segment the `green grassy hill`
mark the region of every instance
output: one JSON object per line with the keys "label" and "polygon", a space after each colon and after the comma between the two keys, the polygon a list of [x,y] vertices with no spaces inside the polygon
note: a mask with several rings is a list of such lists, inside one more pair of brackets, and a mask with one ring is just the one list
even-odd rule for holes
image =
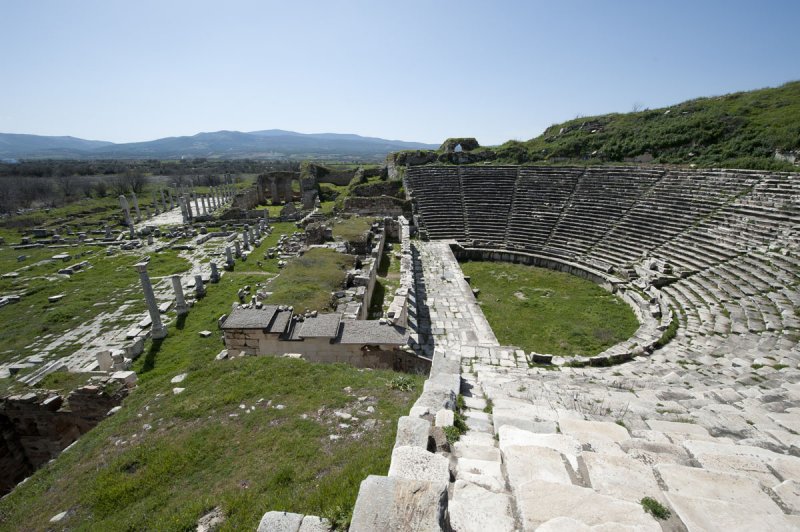
{"label": "green grassy hill", "polygon": [[692,100],[664,108],[621,114],[617,113],[579,118],[551,126],[540,136],[524,142],[511,141],[492,149],[495,153],[494,161],[506,163],[574,163],[637,162],[637,158],[662,164],[695,164],[700,167],[725,167],[797,170],[797,166],[775,159],[775,152],[800,152],[800,80],[777,87]]}

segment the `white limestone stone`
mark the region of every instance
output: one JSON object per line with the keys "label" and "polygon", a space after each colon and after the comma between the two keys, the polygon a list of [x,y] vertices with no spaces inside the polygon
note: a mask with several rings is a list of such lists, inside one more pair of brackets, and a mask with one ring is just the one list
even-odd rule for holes
{"label": "white limestone stone", "polygon": [[787,480],[772,488],[772,490],[788,510],[796,514],[800,514],[800,481],[796,479]]}
{"label": "white limestone stone", "polygon": [[298,532],[330,532],[331,528],[331,523],[327,519],[315,516],[305,516],[302,521]]}
{"label": "white limestone stone", "polygon": [[585,463],[592,488],[602,494],[637,503],[644,497],[650,497],[664,501],[656,479],[651,468],[632,458],[625,456],[611,456],[588,452],[582,454],[581,458]]}
{"label": "white limestone stone", "polygon": [[568,517],[557,517],[547,521],[536,528],[536,532],[638,532],[640,527],[633,525],[623,525],[619,523],[607,523],[591,526],[584,523]]}
{"label": "white limestone stone", "polygon": [[298,532],[304,515],[293,513],[275,511],[271,511],[264,514],[259,524],[257,531],[260,532]]}
{"label": "white limestone stone", "polygon": [[615,423],[598,421],[589,421],[573,419],[563,419],[559,421],[559,427],[562,433],[573,437],[582,443],[605,442],[609,442],[614,443],[629,440],[630,436],[626,428]]}
{"label": "white limestone stone", "polygon": [[538,434],[523,430],[510,426],[505,426],[500,428],[499,437],[499,445],[502,452],[506,447],[518,445],[544,447],[553,449],[564,455],[575,471],[578,469],[577,456],[582,452],[580,443],[573,437],[561,434]]}
{"label": "white limestone stone", "polygon": [[403,530],[439,530],[444,528],[447,506],[447,482],[438,483],[414,480],[397,477],[383,477],[370,475],[361,483],[354,509],[349,532],[365,532]]}
{"label": "white limestone stone", "polygon": [[135,372],[131,371],[117,371],[111,375],[111,379],[120,382],[124,384],[128,387],[132,387],[137,383],[138,378]]}
{"label": "white limestone stone", "polygon": [[731,531],[735,530],[748,531],[763,530],[773,532],[787,532],[798,530],[784,516],[776,505],[773,511],[766,512],[751,509],[748,504],[741,504],[721,499],[696,498],[669,492],[664,493],[678,516],[690,532],[720,530]]}
{"label": "white limestone stone", "polygon": [[435,421],[436,427],[443,427],[452,426],[454,422],[454,411],[447,409],[440,409],[436,414]]}
{"label": "white limestone stone", "polygon": [[450,525],[457,532],[480,532],[491,531],[496,532],[515,531],[515,525],[512,510],[512,500],[508,495],[492,492],[481,487],[462,480],[457,480],[454,485],[452,499],[449,504]]}
{"label": "white limestone stone", "polygon": [[651,532],[660,532],[661,528],[654,518],[645,513],[641,505],[602,495],[589,488],[537,480],[533,480],[522,485],[516,498],[517,506],[524,530],[534,530],[541,524],[558,517],[568,517],[590,526],[607,524],[614,529],[623,529],[620,527],[632,527],[636,530]]}
{"label": "white limestone stone", "polygon": [[417,480],[435,482],[449,482],[449,466],[448,461],[444,456],[431,453],[421,447],[401,446],[393,449],[388,476]]}
{"label": "white limestone stone", "polygon": [[501,457],[500,450],[492,445],[478,445],[466,443],[459,441],[453,445],[453,455],[457,458],[470,458],[479,460],[500,461]]}
{"label": "white limestone stone", "polygon": [[414,446],[427,449],[430,428],[430,424],[427,420],[416,417],[404,416],[399,418],[395,443],[395,447],[404,446]]}
{"label": "white limestone stone", "polygon": [[466,473],[471,475],[486,476],[492,477],[502,484],[504,480],[500,462],[465,458],[457,460],[456,473],[456,478],[463,478],[460,476]]}
{"label": "white limestone stone", "polygon": [[690,505],[691,500],[703,499],[747,507],[749,512],[764,515],[776,513],[781,513],[779,508],[762,490],[756,480],[742,475],[668,464],[660,464],[654,468],[668,489],[666,493],[672,502],[672,496],[676,495],[685,498],[684,505]]}
{"label": "white limestone stone", "polygon": [[656,420],[644,420],[652,430],[665,433],[689,434],[694,435],[709,436],[708,431],[703,427],[697,424],[689,423],[684,423]]}
{"label": "white limestone stone", "polygon": [[52,523],[56,523],[60,522],[66,518],[68,514],[68,511],[63,511],[53,516],[49,521]]}
{"label": "white limestone stone", "polygon": [[571,484],[571,480],[562,456],[559,452],[551,448],[519,445],[503,446],[502,454],[511,488],[518,496],[522,485],[532,480],[544,480],[552,483]]}

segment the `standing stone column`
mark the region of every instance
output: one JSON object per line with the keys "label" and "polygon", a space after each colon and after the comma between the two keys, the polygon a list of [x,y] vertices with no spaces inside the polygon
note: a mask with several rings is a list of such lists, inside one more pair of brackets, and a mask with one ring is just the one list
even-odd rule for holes
{"label": "standing stone column", "polygon": [[131,225],[132,222],[129,203],[124,195],[120,195],[119,198],[120,204],[123,211],[124,218],[126,225]]}
{"label": "standing stone column", "polygon": [[120,195],[119,199],[125,216],[125,220],[129,230],[129,234],[131,239],[136,239],[134,223],[131,217],[130,207],[124,195]]}
{"label": "standing stone column", "polygon": [[171,278],[172,283],[176,298],[176,311],[179,316],[184,315],[188,313],[189,308],[185,300],[181,282],[181,275],[173,275]]}
{"label": "standing stone column", "polygon": [[204,214],[209,214],[210,210],[207,195],[203,194],[201,197],[203,206]]}
{"label": "standing stone column", "polygon": [[213,283],[218,283],[220,279],[220,276],[216,262],[210,262],[211,273],[210,276],[210,282]]}
{"label": "standing stone column", "polygon": [[181,212],[182,218],[182,222],[183,224],[187,224],[189,220],[187,210],[185,205],[181,200],[180,205]]}
{"label": "standing stone column", "polygon": [[171,190],[172,189],[167,189],[167,194],[169,198],[169,202],[170,208],[171,209],[175,208],[175,204]]}
{"label": "standing stone column", "polygon": [[238,239],[234,241],[235,249],[235,254],[236,258],[241,258],[242,254],[240,246]]}
{"label": "standing stone column", "polygon": [[294,198],[293,199],[292,179],[286,179],[284,186],[284,195],[286,203],[292,203]]}
{"label": "standing stone column", "polygon": [[206,292],[204,284],[201,275],[195,275],[195,292],[197,297],[200,298],[204,296]]}
{"label": "standing stone column", "polygon": [[191,223],[193,219],[193,215],[191,207],[191,202],[188,196],[184,195],[182,197],[186,207],[189,223]]}
{"label": "standing stone column", "polygon": [[136,211],[136,220],[137,222],[141,221],[141,214],[139,205],[137,197],[135,193],[136,192],[132,192],[132,199],[135,211]]}
{"label": "standing stone column", "polygon": [[138,271],[148,309],[152,323],[151,334],[153,339],[159,339],[164,338],[167,334],[167,329],[162,323],[158,306],[147,271],[147,263],[143,262],[135,265],[136,270]]}
{"label": "standing stone column", "polygon": [[196,211],[198,216],[200,215],[200,206],[199,206],[197,194],[192,191],[190,194],[191,194],[191,198],[193,199]]}
{"label": "standing stone column", "polygon": [[244,250],[248,250],[250,249],[249,240],[249,233],[248,228],[246,225],[243,232],[243,248]]}
{"label": "standing stone column", "polygon": [[162,211],[165,212],[168,210],[165,195],[163,187],[159,192],[160,192]]}
{"label": "standing stone column", "polygon": [[226,265],[228,268],[232,268],[234,264],[234,260],[232,256],[232,251],[230,246],[226,246],[225,252],[226,254]]}

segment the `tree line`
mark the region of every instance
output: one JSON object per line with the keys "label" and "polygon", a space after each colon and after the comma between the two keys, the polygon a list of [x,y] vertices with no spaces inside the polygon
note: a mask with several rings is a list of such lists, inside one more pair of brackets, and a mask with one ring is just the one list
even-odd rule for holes
{"label": "tree line", "polygon": [[39,160],[22,161],[17,163],[0,163],[0,214],[10,214],[33,208],[62,206],[85,198],[101,198],[134,192],[140,195],[150,181],[157,180],[167,185],[190,186],[216,186],[227,180],[235,180],[243,174],[256,174],[271,171],[299,170],[299,162],[289,161],[211,160],[202,159],[160,161],[156,160],[138,161],[111,160],[105,161]]}

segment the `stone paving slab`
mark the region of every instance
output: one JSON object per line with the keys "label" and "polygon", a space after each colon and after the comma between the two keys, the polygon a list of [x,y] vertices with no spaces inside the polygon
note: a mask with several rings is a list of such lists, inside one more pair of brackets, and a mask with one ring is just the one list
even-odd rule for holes
{"label": "stone paving slab", "polygon": [[481,487],[462,480],[458,480],[454,483],[452,500],[449,505],[450,524],[455,532],[511,532],[516,530],[512,507],[512,499],[508,495],[492,492]]}
{"label": "stone paving slab", "polygon": [[533,480],[541,480],[556,483],[571,485],[572,481],[565,465],[565,460],[559,452],[553,449],[545,447],[517,445],[503,447],[502,455],[508,474],[509,483],[515,495],[519,497],[522,493],[522,489],[525,484]]}
{"label": "stone paving slab", "polygon": [[661,528],[654,518],[644,512],[641,505],[602,495],[589,488],[539,480],[534,480],[522,485],[516,498],[519,514],[522,520],[522,525],[525,530],[534,530],[540,525],[554,518],[566,516],[590,526],[604,525],[613,530],[623,527],[644,532],[660,532]]}

